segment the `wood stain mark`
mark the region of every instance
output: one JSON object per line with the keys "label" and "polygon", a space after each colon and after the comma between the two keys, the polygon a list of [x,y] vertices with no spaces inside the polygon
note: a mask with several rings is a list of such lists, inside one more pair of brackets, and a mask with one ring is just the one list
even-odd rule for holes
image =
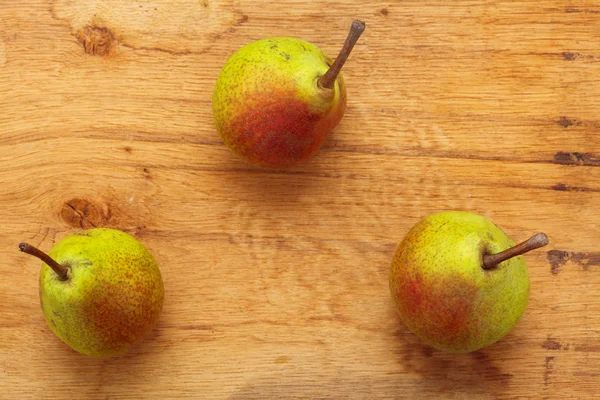
{"label": "wood stain mark", "polygon": [[434,349],[432,347],[428,346],[422,346],[421,349],[422,355],[427,358],[429,358],[433,357],[434,353]]}
{"label": "wood stain mark", "polygon": [[552,163],[563,165],[590,166],[600,166],[600,157],[590,153],[568,152],[557,152],[554,157]]}
{"label": "wood stain mark", "polygon": [[541,347],[547,350],[554,351],[567,351],[571,349],[572,351],[588,353],[596,353],[600,352],[600,345],[592,344],[587,344],[561,343],[558,339],[548,336],[546,340],[542,343]]}
{"label": "wood stain mark", "polygon": [[562,12],[560,13],[575,14],[579,13],[582,14],[600,14],[600,10],[585,8],[568,7],[566,8],[544,8],[543,11]]}
{"label": "wood stain mark", "polygon": [[574,350],[577,351],[589,353],[591,352],[594,353],[600,352],[600,345],[591,345],[584,344],[580,345],[574,345]]}
{"label": "wood stain mark", "polygon": [[[402,358],[399,361],[400,365],[404,368],[421,375],[428,375],[432,374],[437,375],[441,375],[439,371],[447,370],[451,364],[449,360],[441,358],[424,356],[425,352],[429,352],[430,347],[414,340],[413,334],[412,336],[407,329],[399,329],[394,332],[394,336],[400,337],[402,339],[399,343],[405,343],[404,347],[396,353]],[[435,354],[435,350],[431,350],[433,356]]]}
{"label": "wood stain mark", "polygon": [[581,54],[577,52],[562,52],[561,54],[564,60],[567,61],[573,61],[577,59],[581,56]]}
{"label": "wood stain mark", "polygon": [[547,259],[550,264],[551,268],[551,273],[556,275],[560,272],[560,268],[565,264],[568,259],[568,252],[564,251],[556,250],[552,250],[547,252]]}
{"label": "wood stain mark", "polygon": [[567,128],[571,126],[580,126],[582,125],[582,121],[564,116],[561,116],[558,122],[559,125],[565,128]]}
{"label": "wood stain mark", "polygon": [[573,263],[581,267],[585,271],[589,271],[591,267],[600,266],[600,252],[570,252],[558,250],[550,250],[547,254],[547,259],[551,267],[551,274],[557,275],[560,271],[562,266],[569,262]]}
{"label": "wood stain mark", "polygon": [[394,336],[400,338],[399,343],[404,343],[403,347],[394,351],[399,357],[398,361],[402,368],[420,375],[427,380],[432,379],[441,384],[440,390],[451,390],[452,381],[448,377],[448,371],[455,370],[461,370],[461,383],[465,385],[475,384],[483,377],[494,392],[501,393],[509,387],[514,374],[504,372],[500,367],[495,364],[493,359],[484,352],[480,351],[469,354],[470,363],[456,362],[457,359],[446,357],[444,353],[422,343],[407,329],[403,327],[393,332]]}
{"label": "wood stain mark", "polygon": [[587,272],[591,266],[600,266],[600,253],[594,252],[595,253],[589,252],[572,252],[570,256],[571,261],[579,265]]}
{"label": "wood stain mark", "polygon": [[573,372],[572,375],[578,377],[600,377],[600,373],[595,372],[579,371],[577,372]]}
{"label": "wood stain mark", "polygon": [[559,191],[576,192],[600,192],[600,189],[597,189],[579,186],[567,186],[567,185],[563,183],[559,183],[550,187],[551,190]]}
{"label": "wood stain mark", "polygon": [[[560,53],[559,53],[563,60],[566,61],[579,61],[592,62],[596,62],[600,61],[600,56],[592,54],[586,54],[578,52],[575,52],[565,51]],[[553,55],[555,54],[549,53]]]}
{"label": "wood stain mark", "polygon": [[499,382],[502,386],[508,385],[512,378],[513,378],[513,374],[509,373],[505,373],[491,361],[489,356],[481,350],[472,354],[477,361],[477,366],[483,366],[482,370],[485,378]]}
{"label": "wood stain mark", "polygon": [[[553,350],[551,351],[558,350],[562,350],[563,348],[563,344],[562,344],[557,340],[556,339],[549,336],[542,344],[541,347],[547,350]],[[568,349],[568,345],[563,349]]]}

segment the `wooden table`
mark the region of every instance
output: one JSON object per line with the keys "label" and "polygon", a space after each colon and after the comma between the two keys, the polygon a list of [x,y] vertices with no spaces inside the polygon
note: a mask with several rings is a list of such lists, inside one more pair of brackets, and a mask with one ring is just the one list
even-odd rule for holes
{"label": "wooden table", "polygon": [[[3,0],[0,9],[0,276],[0,397],[10,399],[406,399],[429,398],[467,399],[526,398],[588,399],[600,397],[600,29],[600,4],[596,1],[361,1],[151,0],[43,1]],[[530,305],[518,326],[500,342],[474,354],[450,355],[423,346],[396,318],[387,286],[388,268],[397,243],[420,217],[445,209],[469,210],[489,217],[517,241],[543,230],[552,239],[549,247],[526,256],[531,276]],[[365,19],[368,27],[345,68],[349,102],[343,121],[313,160],[288,172],[270,172],[248,167],[226,149],[214,130],[210,97],[217,74],[228,56],[244,44],[262,37],[288,35],[308,39],[335,57],[353,18]],[[44,324],[37,297],[40,262],[18,252],[17,244],[24,239],[47,250],[66,235],[91,226],[117,227],[133,234],[155,254],[164,275],[166,301],[159,326],[145,342],[120,359],[93,359],[78,355],[60,342]]]}

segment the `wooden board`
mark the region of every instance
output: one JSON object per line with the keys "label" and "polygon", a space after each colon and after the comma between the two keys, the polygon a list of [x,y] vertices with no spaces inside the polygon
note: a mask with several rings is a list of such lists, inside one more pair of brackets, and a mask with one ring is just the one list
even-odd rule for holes
{"label": "wooden board", "polygon": [[[155,0],[39,1],[3,0],[0,9],[0,331],[0,397],[14,399],[164,399],[187,398],[222,399],[491,399],[534,398],[587,399],[600,396],[600,51],[600,4],[596,1],[443,1]],[[388,267],[398,241],[420,217],[445,209],[469,210],[489,217],[518,242],[539,230],[549,234],[551,246],[526,256],[531,274],[531,301],[522,322],[500,342],[475,354],[449,355],[425,347],[401,325],[394,312],[387,286]],[[247,42],[269,36],[296,36],[315,43],[334,57],[353,18],[365,19],[368,27],[345,68],[349,101],[346,116],[315,159],[289,172],[268,172],[247,167],[223,146],[213,127],[210,103],[214,82],[227,57]],[[66,235],[91,226],[115,227],[134,234],[154,253],[164,274],[166,300],[161,321],[151,337],[124,358],[88,359],[69,350],[46,327],[37,301],[39,262],[18,252],[17,244],[24,239],[46,250]]]}

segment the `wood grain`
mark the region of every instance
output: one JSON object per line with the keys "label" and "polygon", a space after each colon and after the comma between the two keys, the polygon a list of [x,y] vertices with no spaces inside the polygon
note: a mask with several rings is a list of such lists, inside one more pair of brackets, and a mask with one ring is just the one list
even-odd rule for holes
{"label": "wood grain", "polygon": [[[377,1],[147,0],[49,1],[3,0],[0,13],[0,245],[3,261],[0,270],[0,397],[15,399],[135,399],[139,398],[274,399],[506,399],[529,398],[588,399],[600,393],[600,119],[600,7],[596,1]],[[522,322],[501,342],[471,355],[449,355],[424,347],[396,319],[387,288],[388,267],[397,243],[419,218],[442,209],[466,209],[489,217],[518,242],[541,230],[548,234],[551,243],[546,249],[527,255],[532,283],[530,303]],[[227,57],[247,42],[267,36],[301,36],[335,56],[354,17],[366,20],[367,28],[345,68],[349,102],[345,118],[315,159],[289,172],[271,172],[248,168],[223,146],[213,127],[210,105],[213,84]],[[161,322],[151,337],[126,357],[103,360],[84,358],[65,347],[44,324],[37,299],[39,262],[18,253],[17,244],[24,239],[46,250],[67,234],[92,226],[109,226],[133,233],[154,253],[164,274],[166,301]]]}

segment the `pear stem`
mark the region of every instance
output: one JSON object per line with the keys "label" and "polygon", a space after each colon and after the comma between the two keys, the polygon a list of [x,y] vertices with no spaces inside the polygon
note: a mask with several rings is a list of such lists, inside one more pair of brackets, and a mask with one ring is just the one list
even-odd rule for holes
{"label": "pear stem", "polygon": [[538,233],[527,240],[510,248],[495,254],[487,254],[483,256],[483,269],[492,269],[502,262],[514,257],[545,246],[550,242],[545,233]]}
{"label": "pear stem", "polygon": [[338,56],[328,70],[318,81],[318,86],[323,89],[333,89],[337,77],[341,69],[345,63],[353,48],[366,27],[365,23],[356,19],[351,26],[350,31]]}
{"label": "pear stem", "polygon": [[38,258],[51,267],[58,276],[60,280],[68,280],[68,268],[60,264],[53,259],[47,254],[43,252],[35,247],[26,243],[20,243],[19,246],[20,251]]}

